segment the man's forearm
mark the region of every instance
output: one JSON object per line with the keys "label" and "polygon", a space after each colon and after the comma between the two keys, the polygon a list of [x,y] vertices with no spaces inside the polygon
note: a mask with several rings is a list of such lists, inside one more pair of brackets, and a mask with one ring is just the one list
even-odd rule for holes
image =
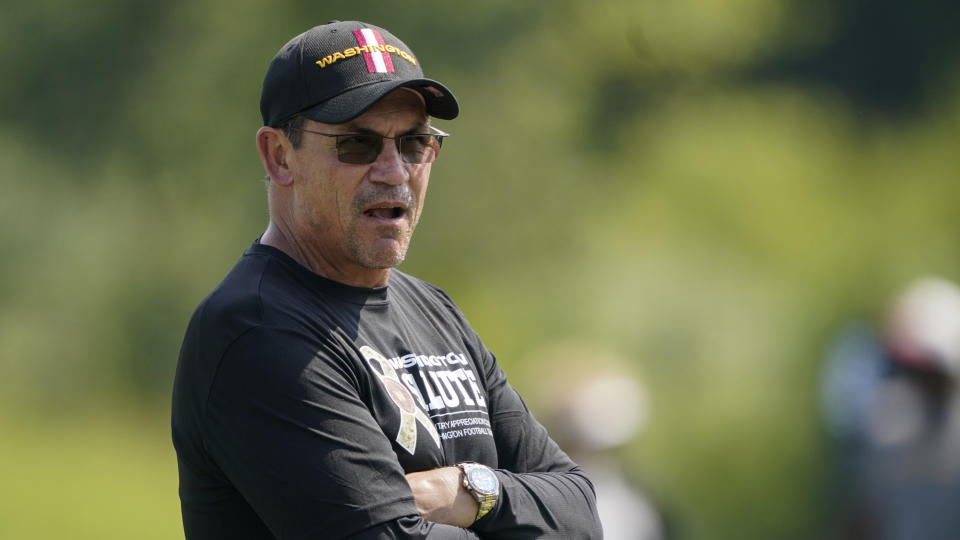
{"label": "man's forearm", "polygon": [[478,511],[479,505],[475,498],[469,494],[462,485],[461,477],[462,473],[458,467],[445,467],[427,471],[417,472],[407,474],[406,478],[414,495],[418,512],[427,521],[446,524],[466,528],[473,524]]}
{"label": "man's forearm", "polygon": [[485,518],[476,524],[474,528],[483,538],[493,540],[526,538],[595,540],[603,537],[596,508],[595,493],[592,485],[577,467],[568,471],[513,473],[502,469],[498,470],[502,488],[500,504]]}
{"label": "man's forearm", "polygon": [[[504,489],[509,493],[510,507],[499,516],[493,516],[493,521],[484,520],[481,533],[484,538],[527,538],[531,534],[544,538],[569,537],[592,539],[601,538],[600,526],[596,512],[595,497],[592,486],[578,469],[565,472],[516,474],[503,472],[501,476],[506,482]],[[461,470],[456,467],[445,467],[427,471],[406,474],[406,478],[414,494],[417,510],[425,521],[465,528],[473,525],[479,505],[476,500],[462,485]]]}

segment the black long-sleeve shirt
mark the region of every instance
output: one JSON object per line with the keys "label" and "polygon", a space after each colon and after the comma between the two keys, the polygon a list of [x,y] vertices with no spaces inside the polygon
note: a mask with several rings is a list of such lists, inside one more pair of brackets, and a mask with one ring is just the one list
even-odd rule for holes
{"label": "black long-sleeve shirt", "polygon": [[[174,387],[172,426],[180,473],[180,498],[187,539],[435,539],[558,538],[582,540],[601,537],[592,485],[531,414],[485,346],[450,299],[441,290],[393,269],[387,287],[372,289],[350,287],[315,275],[275,248],[254,243],[215,291],[194,312],[182,348]],[[405,474],[474,460],[494,468],[502,484],[499,503],[469,530],[427,522],[418,516]]]}

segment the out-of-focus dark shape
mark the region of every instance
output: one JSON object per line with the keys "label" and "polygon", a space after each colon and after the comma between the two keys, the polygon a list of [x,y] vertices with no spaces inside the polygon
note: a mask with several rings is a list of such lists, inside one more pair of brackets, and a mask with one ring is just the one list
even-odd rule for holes
{"label": "out-of-focus dark shape", "polygon": [[837,468],[834,480],[836,511],[834,538],[862,540],[954,540],[960,537],[960,428],[960,395],[956,389],[960,366],[960,288],[943,278],[925,277],[914,281],[892,302],[877,334],[867,325],[857,325],[841,335],[828,357],[824,373],[822,403],[827,424],[837,444]]}
{"label": "out-of-focus dark shape", "polygon": [[960,53],[960,33],[956,29],[960,8],[959,3],[925,0],[907,3],[894,0],[845,0],[826,2],[795,0],[794,15],[790,19],[794,32],[813,32],[821,35],[812,42],[798,45],[787,40],[756,69],[755,74],[762,79],[825,86],[839,91],[862,112],[909,116],[919,111],[949,82]]}

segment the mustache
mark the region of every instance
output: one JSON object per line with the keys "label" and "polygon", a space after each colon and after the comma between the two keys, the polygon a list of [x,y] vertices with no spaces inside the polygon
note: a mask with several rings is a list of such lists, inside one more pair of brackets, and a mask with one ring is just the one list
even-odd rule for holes
{"label": "mustache", "polygon": [[402,203],[409,211],[417,207],[417,202],[410,188],[405,184],[382,187],[382,185],[376,184],[358,193],[357,193],[353,201],[353,206],[355,210],[360,211],[372,204],[384,201],[393,201]]}

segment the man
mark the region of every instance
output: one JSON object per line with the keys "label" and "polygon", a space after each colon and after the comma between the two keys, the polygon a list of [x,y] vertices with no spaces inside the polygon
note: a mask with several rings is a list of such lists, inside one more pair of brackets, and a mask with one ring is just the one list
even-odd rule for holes
{"label": "man", "polygon": [[186,537],[200,539],[601,538],[592,484],[536,422],[465,318],[441,290],[391,268],[402,262],[423,207],[431,165],[446,134],[430,126],[429,116],[453,120],[460,108],[449,89],[425,77],[412,50],[386,30],[364,23],[334,21],[294,37],[274,58],[265,77],[261,101],[264,126],[257,132],[257,146],[268,177],[269,226],[211,295],[196,310],[185,336],[174,388],[172,426],[180,473],[180,492]]}

